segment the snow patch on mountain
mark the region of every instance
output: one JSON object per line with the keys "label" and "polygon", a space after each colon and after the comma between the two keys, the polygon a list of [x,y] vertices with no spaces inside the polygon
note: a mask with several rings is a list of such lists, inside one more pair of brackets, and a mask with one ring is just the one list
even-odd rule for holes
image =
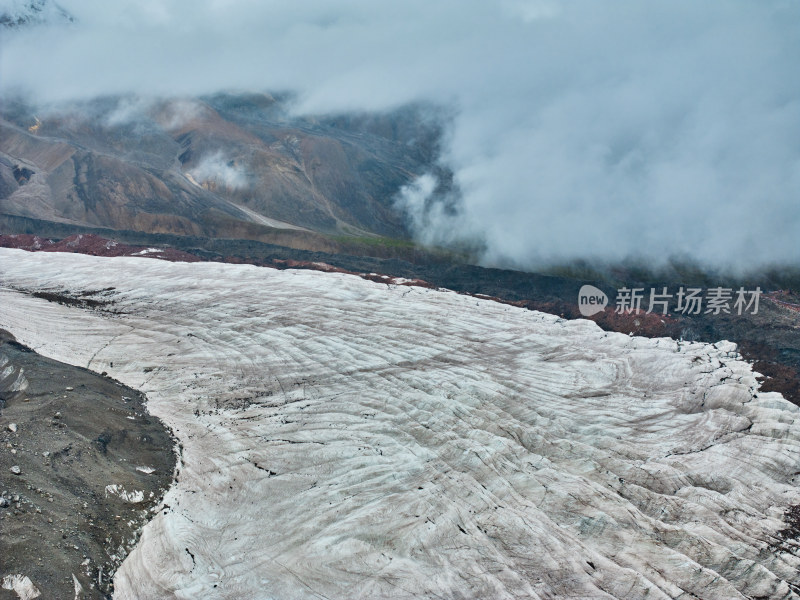
{"label": "snow patch on mountain", "polygon": [[0,0],[0,27],[12,29],[36,25],[65,23],[74,21],[74,17],[68,12],[56,3],[49,0]]}

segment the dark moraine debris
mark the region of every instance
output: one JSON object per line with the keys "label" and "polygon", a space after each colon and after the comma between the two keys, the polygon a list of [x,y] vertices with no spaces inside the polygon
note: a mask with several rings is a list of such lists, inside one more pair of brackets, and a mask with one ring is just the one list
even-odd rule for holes
{"label": "dark moraine debris", "polygon": [[[143,395],[106,377],[43,357],[18,343],[11,335],[0,329],[0,600],[18,599],[17,593],[3,588],[3,583],[18,575],[29,578],[44,598],[111,598],[113,573],[137,539],[140,529],[152,515],[172,481],[177,458],[174,438],[161,421],[146,412]],[[82,590],[76,597],[76,579]],[[12,473],[12,467],[19,467],[20,474]]]}
{"label": "dark moraine debris", "polygon": [[92,290],[73,294],[67,291],[40,291],[32,292],[32,296],[52,302],[56,302],[68,306],[72,306],[80,308],[101,309],[113,304],[114,302],[105,298],[115,290],[112,288],[101,290]]}
{"label": "dark moraine debris", "polygon": [[35,172],[25,167],[15,166],[13,170],[13,174],[15,178],[19,185],[23,185],[27,183]]}

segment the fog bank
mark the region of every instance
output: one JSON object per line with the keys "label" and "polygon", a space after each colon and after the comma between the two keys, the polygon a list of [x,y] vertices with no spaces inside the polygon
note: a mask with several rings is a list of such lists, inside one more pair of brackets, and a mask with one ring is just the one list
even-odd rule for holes
{"label": "fog bank", "polygon": [[800,79],[795,74],[800,58],[800,4],[786,1],[702,3],[684,1],[624,2],[506,0],[498,3],[445,0],[378,3],[354,0],[339,3],[238,0],[93,2],[64,0],[59,4],[77,18],[72,24],[3,33],[0,45],[0,93],[23,91],[44,102],[118,93],[187,96],[227,89],[296,91],[298,113],[328,113],[355,110],[385,110],[420,100],[451,108],[454,116],[440,162],[454,170],[459,210],[442,209],[431,174],[403,190],[395,202],[406,209],[417,237],[431,243],[481,239],[486,249],[484,262],[528,267],[576,258],[615,260],[633,256],[657,262],[680,253],[710,265],[750,267],[769,262],[800,263]]}

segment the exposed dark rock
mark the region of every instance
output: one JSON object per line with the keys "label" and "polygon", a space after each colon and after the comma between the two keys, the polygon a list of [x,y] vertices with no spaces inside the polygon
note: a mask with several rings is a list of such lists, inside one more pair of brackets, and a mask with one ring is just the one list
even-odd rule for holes
{"label": "exposed dark rock", "polygon": [[13,170],[13,175],[19,185],[23,185],[29,181],[34,172],[26,167],[15,166]]}
{"label": "exposed dark rock", "polygon": [[[0,444],[16,452],[0,452],[0,489],[4,489],[0,506],[0,562],[4,575],[19,573],[29,577],[45,598],[74,598],[73,573],[84,590],[80,598],[110,598],[113,573],[170,484],[176,459],[173,438],[160,421],[147,414],[142,395],[105,377],[43,357],[12,341],[11,335],[0,330],[0,360],[25,377],[28,385],[24,392],[10,398],[1,418]],[[143,492],[143,502],[126,502],[120,494],[108,493],[107,485],[117,485],[119,490]],[[15,433],[5,427],[11,420],[19,425]]]}

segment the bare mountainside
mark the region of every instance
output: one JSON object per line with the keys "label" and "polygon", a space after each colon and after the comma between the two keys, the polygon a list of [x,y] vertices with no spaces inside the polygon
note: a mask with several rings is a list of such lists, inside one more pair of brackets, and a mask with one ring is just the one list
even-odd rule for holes
{"label": "bare mountainside", "polygon": [[[173,429],[183,449],[180,477],[115,577],[116,598],[608,598],[796,598],[800,587],[800,559],[797,555],[797,454],[800,449],[799,409],[775,393],[761,391],[751,369],[730,343],[706,344],[607,333],[587,320],[572,321],[487,300],[419,287],[377,284],[351,275],[211,263],[185,263],[0,249],[0,324],[42,354],[108,374],[147,395],[149,410]],[[83,290],[112,289],[113,315],[78,303],[49,303],[41,293],[80,296]]]}
{"label": "bare mountainside", "polygon": [[410,107],[384,115],[355,115],[335,117],[293,117],[288,114],[288,100],[264,94],[221,94],[200,99],[149,101],[128,97],[113,97],[39,110],[20,101],[5,101],[0,112],[0,213],[74,225],[149,232],[261,240],[276,228],[339,234],[407,237],[403,216],[392,207],[399,188],[432,167],[439,150],[440,124],[428,108]]}
{"label": "bare mountainside", "polygon": [[[0,331],[0,529],[0,600],[27,598],[99,600],[110,596],[113,573],[135,542],[140,527],[149,520],[173,478],[175,459],[172,439],[161,423],[146,412],[143,395],[96,373],[42,357],[14,341],[6,331]],[[80,300],[90,306],[105,306],[100,291]]]}

